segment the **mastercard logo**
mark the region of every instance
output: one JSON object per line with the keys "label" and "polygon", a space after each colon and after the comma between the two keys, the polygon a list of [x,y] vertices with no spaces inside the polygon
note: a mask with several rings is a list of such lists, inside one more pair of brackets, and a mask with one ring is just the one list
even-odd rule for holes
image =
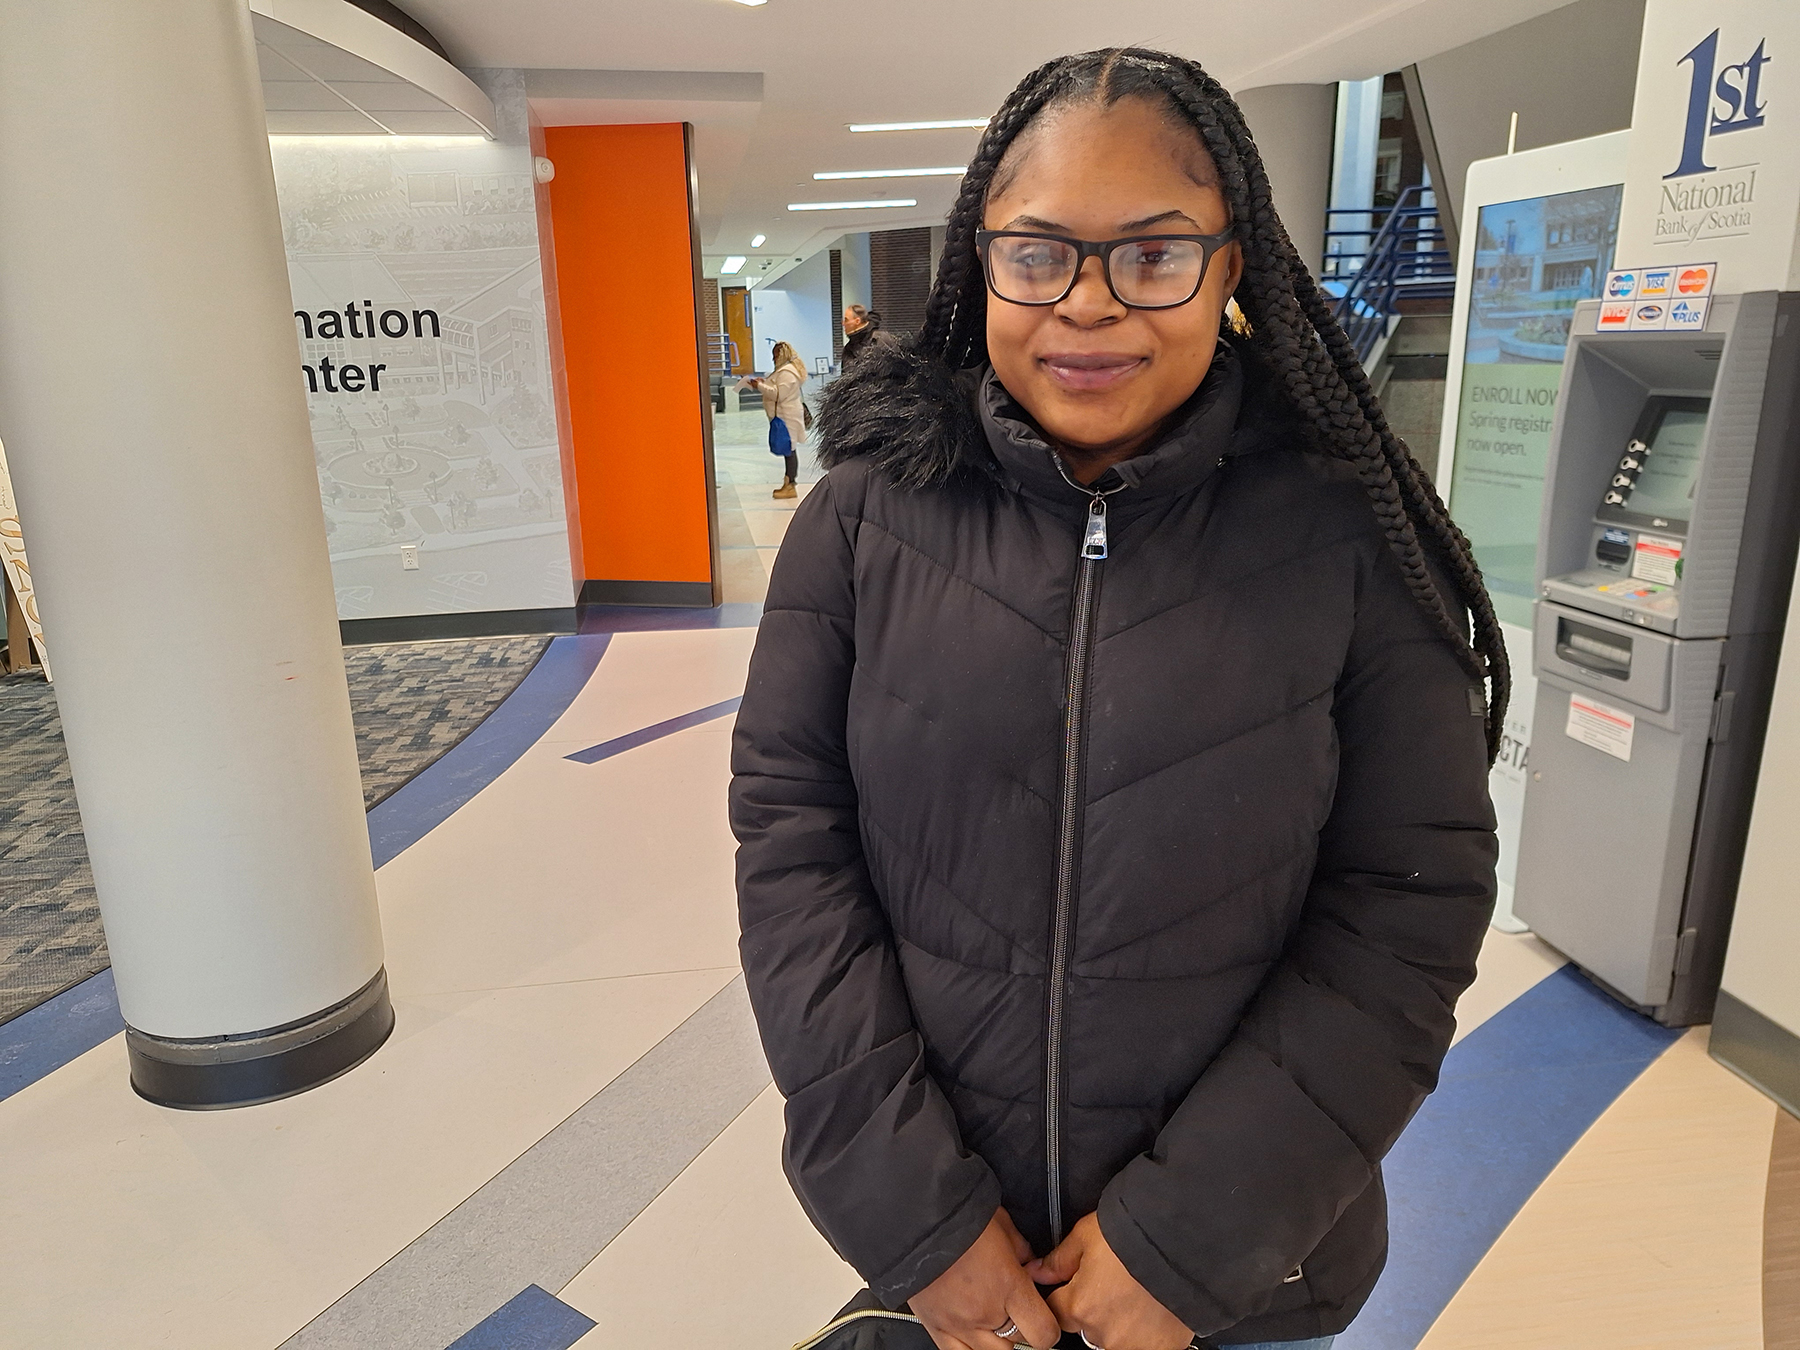
{"label": "mastercard logo", "polygon": [[1681,271],[1677,281],[1677,291],[1682,294],[1695,294],[1705,290],[1710,279],[1710,268],[1691,268]]}

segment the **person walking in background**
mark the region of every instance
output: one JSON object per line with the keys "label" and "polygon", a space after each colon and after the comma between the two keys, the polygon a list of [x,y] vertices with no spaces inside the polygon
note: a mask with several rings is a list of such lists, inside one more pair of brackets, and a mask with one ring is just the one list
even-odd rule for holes
{"label": "person walking in background", "polygon": [[859,304],[853,304],[845,308],[843,315],[843,329],[846,336],[840,360],[840,369],[846,369],[872,346],[891,344],[897,339],[882,330],[880,314]]}
{"label": "person walking in background", "polygon": [[753,377],[743,382],[745,387],[760,392],[766,414],[770,422],[770,452],[784,455],[785,472],[783,483],[771,493],[775,499],[792,499],[797,496],[798,446],[805,443],[810,415],[803,402],[803,387],[808,374],[803,362],[786,341],[774,343],[771,355],[773,370],[767,377]]}

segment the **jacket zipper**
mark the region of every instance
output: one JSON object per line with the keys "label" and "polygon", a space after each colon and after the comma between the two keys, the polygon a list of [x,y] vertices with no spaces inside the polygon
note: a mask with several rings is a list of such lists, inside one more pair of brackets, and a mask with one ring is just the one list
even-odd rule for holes
{"label": "jacket zipper", "polygon": [[1045,1132],[1049,1214],[1053,1245],[1065,1237],[1062,1186],[1061,1128],[1063,1107],[1062,1025],[1081,862],[1087,685],[1101,563],[1109,555],[1105,493],[1084,487],[1091,495],[1083,531],[1073,607],[1070,646],[1066,669],[1064,747],[1061,809],[1046,1021]]}

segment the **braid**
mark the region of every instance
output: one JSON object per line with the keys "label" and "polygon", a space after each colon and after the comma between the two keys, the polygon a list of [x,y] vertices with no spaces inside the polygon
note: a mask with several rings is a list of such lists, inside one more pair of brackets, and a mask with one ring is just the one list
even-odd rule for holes
{"label": "braid", "polygon": [[[1510,672],[1503,635],[1469,543],[1454,524],[1433,485],[1392,429],[1332,306],[1297,252],[1279,218],[1262,160],[1233,98],[1195,62],[1142,49],[1114,49],[1057,59],[1034,70],[1010,95],[985,130],[947,220],[943,252],[917,350],[957,370],[986,363],[986,289],[974,240],[1003,158],[1023,130],[1046,109],[1066,103],[1138,96],[1155,100],[1198,133],[1213,161],[1244,258],[1244,272],[1234,297],[1249,326],[1249,340],[1264,357],[1279,386],[1327,452],[1353,466],[1414,598],[1475,679],[1490,683],[1486,727],[1490,762],[1498,753],[1510,691]],[[1434,580],[1427,553],[1448,575],[1460,604],[1449,604]]]}

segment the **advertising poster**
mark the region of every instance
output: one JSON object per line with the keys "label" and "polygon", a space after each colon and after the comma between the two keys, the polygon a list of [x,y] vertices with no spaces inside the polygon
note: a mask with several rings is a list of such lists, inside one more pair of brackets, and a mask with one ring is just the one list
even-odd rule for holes
{"label": "advertising poster", "polygon": [[[466,137],[276,137],[271,139],[302,363],[296,374],[306,392],[341,619],[568,606],[573,594],[551,380],[531,157],[526,146]],[[401,545],[417,545],[418,568],[403,568]]]}
{"label": "advertising poster", "polygon": [[1502,747],[1490,781],[1501,833],[1500,898],[1495,924],[1513,931],[1522,927],[1511,916],[1512,885],[1523,806],[1535,694],[1531,631],[1539,523],[1555,408],[1574,305],[1600,294],[1613,259],[1623,190],[1618,184],[1482,206],[1478,215],[1449,501],[1456,520],[1469,537],[1501,620],[1515,682]]}

